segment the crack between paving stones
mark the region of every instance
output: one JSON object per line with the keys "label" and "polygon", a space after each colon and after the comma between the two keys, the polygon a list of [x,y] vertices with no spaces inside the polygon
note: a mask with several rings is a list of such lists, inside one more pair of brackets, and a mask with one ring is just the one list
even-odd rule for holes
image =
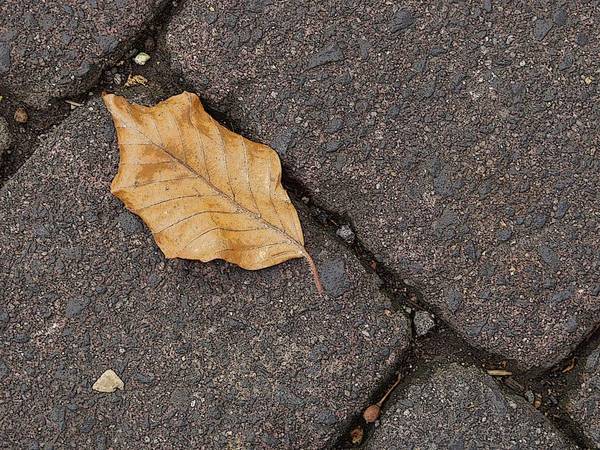
{"label": "crack between paving stones", "polygon": [[[100,94],[103,75],[119,61],[127,59],[143,38],[151,36],[157,41],[164,28],[170,20],[182,7],[185,1],[177,2],[169,0],[154,15],[152,19],[132,37],[120,42],[112,54],[95,65],[99,70],[95,71],[91,70],[89,75],[78,81],[73,87],[72,92],[62,97],[50,99],[48,107],[39,110],[28,106],[12,96],[10,92],[2,90],[0,93],[3,97],[1,106],[11,111],[18,106],[24,107],[29,114],[29,122],[23,126],[15,125],[9,121],[14,142],[11,147],[0,156],[0,189],[22,167],[33,154],[38,146],[41,138],[69,117],[74,110],[65,102],[66,98],[77,103],[85,104],[91,94]],[[25,133],[21,132],[24,127]]]}
{"label": "crack between paving stones", "polygon": [[[420,358],[414,353],[420,339],[415,333],[414,318],[416,310],[426,311],[435,316],[436,322],[444,327],[460,345],[465,352],[473,355],[470,359],[459,358],[453,362],[468,363],[477,366],[481,369],[487,364],[507,359],[501,355],[492,353],[469,344],[456,332],[452,326],[441,319],[437,308],[428,304],[418,289],[406,283],[398,273],[382,264],[358,236],[350,218],[324,208],[315,201],[309,190],[304,187],[302,183],[288,175],[289,171],[284,165],[282,181],[286,189],[295,200],[306,203],[313,218],[332,236],[352,251],[368,272],[374,273],[382,280],[382,290],[390,299],[397,312],[408,306],[409,311],[404,310],[411,319],[412,338],[410,346],[391,377],[385,380],[376,388],[369,404],[375,404],[381,396],[396,379],[396,374],[401,373],[404,378],[399,387],[409,384],[419,370]],[[580,448],[592,448],[589,440],[584,434],[581,428],[561,406],[538,408],[539,413],[545,415],[553,425],[558,430]],[[550,368],[545,370],[534,368],[514,374],[521,379],[529,379],[528,385],[543,384],[552,373],[563,368],[574,356],[584,354],[589,346],[593,345],[592,341],[600,340],[600,326],[583,341],[565,358]],[[353,427],[360,425],[363,429],[366,425],[362,419],[361,410],[352,418],[345,434],[339,437],[332,448],[348,448],[348,438]],[[492,377],[505,394],[520,396],[526,399],[524,394],[526,389],[520,392],[510,387],[500,378]],[[354,240],[351,244],[336,235],[336,231],[343,225],[350,226],[354,234]],[[437,334],[439,330],[432,330],[427,335]],[[393,395],[386,404],[394,404]],[[358,448],[364,447],[367,438]]]}

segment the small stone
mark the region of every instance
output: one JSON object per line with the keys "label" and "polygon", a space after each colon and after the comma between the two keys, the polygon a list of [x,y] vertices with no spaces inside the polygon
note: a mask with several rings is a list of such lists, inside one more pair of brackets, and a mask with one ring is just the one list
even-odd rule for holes
{"label": "small stone", "polygon": [[507,241],[511,238],[512,234],[512,230],[511,230],[507,228],[497,231],[496,235],[498,239],[499,240],[503,242]]}
{"label": "small stone", "polygon": [[451,289],[448,293],[445,300],[449,308],[452,313],[456,313],[460,307],[463,301],[463,297],[461,293],[455,289]]}
{"label": "small stone", "polygon": [[293,129],[287,128],[277,131],[277,134],[273,138],[271,142],[271,147],[276,150],[279,155],[282,156],[286,155],[287,151],[290,147],[293,142],[294,133]]}
{"label": "small stone", "polygon": [[17,123],[24,124],[28,121],[28,114],[26,110],[22,107],[18,107],[15,112],[14,117],[14,119]]}
{"label": "small stone", "polygon": [[307,69],[317,68],[316,67],[330,63],[335,62],[341,61],[344,57],[343,52],[337,44],[335,44],[325,48],[318,53],[312,56],[309,61]]}
{"label": "small stone", "polygon": [[340,131],[343,127],[344,123],[342,118],[338,117],[333,117],[329,122],[325,130],[328,133],[334,133]]}
{"label": "small stone", "polygon": [[325,149],[327,153],[332,153],[337,151],[341,146],[341,142],[338,140],[333,140],[335,141],[331,141],[327,142],[326,147]]}
{"label": "small stone", "polygon": [[402,8],[397,11],[394,15],[391,26],[391,32],[395,33],[406,29],[413,25],[415,21],[413,14],[410,10]]}
{"label": "small stone", "polygon": [[146,374],[139,372],[138,372],[134,375],[134,379],[140,383],[145,384],[152,384],[155,379],[154,375],[152,374]]}
{"label": "small stone", "polygon": [[568,69],[572,67],[574,62],[574,57],[572,53],[568,51],[563,57],[563,58],[559,64],[559,70],[563,71]]}
{"label": "small stone", "polygon": [[349,244],[353,243],[355,239],[355,234],[352,230],[349,225],[343,225],[337,230],[336,231],[336,235],[342,239]]}
{"label": "small stone", "polygon": [[525,393],[525,397],[529,403],[533,403],[535,399],[535,395],[534,394],[531,390],[527,390]]}
{"label": "small stone", "polygon": [[11,64],[11,48],[9,44],[5,42],[0,42],[0,74],[8,72],[10,68]]}
{"label": "small stone", "polygon": [[1,381],[7,376],[9,372],[9,368],[8,367],[4,361],[0,360],[0,381]]}
{"label": "small stone", "polygon": [[134,59],[134,62],[139,65],[144,65],[149,61],[151,57],[147,53],[143,52],[141,52],[137,54]]}
{"label": "small stone", "polygon": [[416,335],[420,337],[426,335],[429,331],[435,327],[435,322],[431,314],[426,311],[416,311],[413,321]]}
{"label": "small stone", "polygon": [[79,315],[90,303],[90,299],[81,297],[80,298],[70,299],[67,304],[65,310],[65,315],[69,318],[73,318]]}
{"label": "small stone", "polygon": [[84,419],[82,426],[81,424],[80,430],[82,433],[86,433],[86,434],[91,432],[96,422],[96,421],[95,417],[91,416],[89,416]]}
{"label": "small stone", "polygon": [[0,154],[11,146],[12,142],[12,137],[8,126],[8,122],[4,118],[0,116]]}
{"label": "small stone", "polygon": [[556,219],[560,219],[564,217],[568,210],[570,205],[567,201],[563,200],[561,200],[558,204],[554,215]]}
{"label": "small stone", "polygon": [[333,297],[339,297],[349,290],[352,287],[347,275],[344,260],[341,258],[333,258],[325,261],[319,265],[319,269],[325,290]]}
{"label": "small stone", "polygon": [[124,387],[124,383],[114,371],[108,368],[97,380],[92,387],[93,390],[100,392],[110,393],[118,389],[122,390]]}
{"label": "small stone", "polygon": [[579,33],[576,38],[576,41],[577,45],[581,46],[585,46],[589,42],[589,38],[586,34],[582,33]]}
{"label": "small stone", "polygon": [[156,46],[155,40],[150,36],[146,38],[144,42],[144,48],[146,51],[147,52],[151,52],[155,50]]}
{"label": "small stone", "polygon": [[538,19],[535,23],[533,32],[534,36],[537,40],[542,41],[550,31],[552,27],[552,23],[546,20],[542,19]]}
{"label": "small stone", "polygon": [[558,26],[563,26],[566,24],[567,18],[567,12],[565,8],[564,7],[560,7],[554,12],[553,19],[554,23]]}

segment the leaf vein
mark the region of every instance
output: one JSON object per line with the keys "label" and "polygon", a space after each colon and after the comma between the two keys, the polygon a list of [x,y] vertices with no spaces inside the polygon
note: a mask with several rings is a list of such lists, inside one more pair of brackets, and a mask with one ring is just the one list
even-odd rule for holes
{"label": "leaf vein", "polygon": [[[243,214],[238,211],[221,211],[209,210],[207,211],[200,211],[193,214],[185,217],[177,221],[172,223],[158,231],[153,231],[152,234],[159,234],[164,231],[172,227],[188,220],[195,217],[205,214],[211,214],[211,220],[212,218],[212,214]],[[214,218],[213,221],[214,223]]]}

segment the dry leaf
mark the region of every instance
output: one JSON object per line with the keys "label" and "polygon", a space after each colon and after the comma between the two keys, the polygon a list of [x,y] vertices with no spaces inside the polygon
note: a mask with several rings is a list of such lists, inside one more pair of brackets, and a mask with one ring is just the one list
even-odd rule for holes
{"label": "dry leaf", "polygon": [[507,370],[501,369],[490,369],[486,372],[491,376],[504,377],[513,375],[512,374],[512,372]]}
{"label": "dry leaf", "polygon": [[185,92],[151,107],[132,104],[122,97],[107,93],[103,98],[116,126],[120,152],[119,170],[111,186],[111,192],[125,203],[126,207],[141,217],[151,230],[155,240],[167,258],[181,258],[207,261],[222,259],[249,270],[266,268],[294,258],[306,258],[320,293],[322,288],[314,262],[304,247],[304,239],[297,213],[281,183],[281,166],[276,152],[267,146],[253,142],[221,126],[207,113],[196,95]]}
{"label": "dry leaf", "polygon": [[135,75],[129,74],[127,80],[124,85],[125,87],[129,87],[139,85],[147,85],[148,81],[146,78],[141,75]]}

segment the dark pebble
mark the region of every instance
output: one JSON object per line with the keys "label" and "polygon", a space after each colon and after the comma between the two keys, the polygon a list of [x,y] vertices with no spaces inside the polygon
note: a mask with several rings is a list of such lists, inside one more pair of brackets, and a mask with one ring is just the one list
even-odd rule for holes
{"label": "dark pebble", "polygon": [[576,38],[576,42],[579,46],[583,46],[587,45],[589,41],[589,37],[585,34],[583,33],[579,33]]}
{"label": "dark pebble", "polygon": [[552,295],[551,301],[554,303],[559,303],[567,300],[571,298],[573,294],[573,293],[572,289],[564,289],[566,290],[559,291]]}
{"label": "dark pebble", "polygon": [[77,298],[69,300],[65,309],[65,315],[69,318],[73,318],[80,314],[89,304],[91,301],[87,298],[81,298]]}
{"label": "dark pebble", "polygon": [[307,68],[310,69],[329,63],[341,61],[344,57],[343,52],[337,44],[334,44],[322,50],[317,54],[312,56],[309,61]]}
{"label": "dark pebble", "polygon": [[391,24],[391,32],[395,33],[406,29],[413,25],[415,21],[412,11],[402,8],[397,11],[394,15]]}
{"label": "dark pebble", "polygon": [[152,374],[146,374],[139,372],[138,372],[134,374],[134,379],[139,382],[143,384],[150,384],[154,382],[155,378],[156,377]]}
{"label": "dark pebble", "polygon": [[542,19],[538,19],[535,23],[533,32],[534,36],[537,40],[542,41],[550,31],[552,27],[552,23],[546,20]]}
{"label": "dark pebble", "polygon": [[331,141],[327,142],[326,147],[326,152],[331,153],[335,152],[340,148],[341,144],[341,142],[336,140],[337,141]]}
{"label": "dark pebble", "polygon": [[550,267],[554,268],[558,265],[559,259],[555,252],[548,246],[543,244],[538,248],[538,252],[543,261]]}
{"label": "dark pebble", "polygon": [[571,316],[571,318],[570,316],[565,324],[565,328],[567,332],[572,333],[576,331],[578,327],[578,324],[576,319],[575,318]]}
{"label": "dark pebble", "polygon": [[572,67],[574,62],[574,57],[572,53],[571,52],[567,52],[563,57],[563,58],[559,64],[559,70],[563,71],[568,69]]}
{"label": "dark pebble", "polygon": [[96,421],[95,417],[91,416],[89,416],[84,419],[82,426],[81,424],[80,430],[82,433],[86,433],[86,434],[91,432],[96,422]]}
{"label": "dark pebble", "polygon": [[8,72],[10,68],[11,64],[11,48],[9,44],[5,42],[0,42],[0,74]]}
{"label": "dark pebble", "polygon": [[329,410],[319,411],[315,416],[315,418],[316,422],[329,426],[333,425],[337,422],[337,418],[333,412]]}
{"label": "dark pebble", "polygon": [[456,313],[460,307],[463,301],[463,297],[461,293],[455,289],[451,289],[446,297],[446,302],[448,306],[452,313]]}
{"label": "dark pebble", "polygon": [[140,220],[135,216],[131,213],[127,211],[123,211],[117,216],[117,221],[121,228],[123,232],[127,235],[131,235],[142,231],[143,226]]}
{"label": "dark pebble", "polygon": [[9,368],[8,367],[4,361],[0,360],[0,381],[1,381],[7,376],[9,372]]}
{"label": "dark pebble", "polygon": [[351,288],[350,280],[348,279],[343,259],[339,258],[327,260],[319,265],[319,270],[325,290],[333,297],[339,297]]}
{"label": "dark pebble", "polygon": [[497,231],[496,235],[498,239],[499,240],[503,242],[507,241],[511,238],[512,234],[512,233],[511,229],[506,228]]}
{"label": "dark pebble", "polygon": [[569,203],[563,200],[561,200],[557,206],[554,216],[556,217],[554,218],[560,219],[564,217],[567,212],[569,208]]}
{"label": "dark pebble", "polygon": [[286,128],[279,131],[274,137],[271,142],[271,147],[276,150],[278,154],[282,156],[286,154],[288,149],[291,145],[293,140],[293,129]]}
{"label": "dark pebble", "polygon": [[342,118],[338,117],[335,117],[330,120],[325,129],[326,133],[334,133],[340,131],[343,127],[344,123]]}
{"label": "dark pebble", "polygon": [[567,12],[565,8],[564,7],[560,7],[554,12],[553,19],[554,23],[558,26],[563,26],[566,24],[567,18]]}

